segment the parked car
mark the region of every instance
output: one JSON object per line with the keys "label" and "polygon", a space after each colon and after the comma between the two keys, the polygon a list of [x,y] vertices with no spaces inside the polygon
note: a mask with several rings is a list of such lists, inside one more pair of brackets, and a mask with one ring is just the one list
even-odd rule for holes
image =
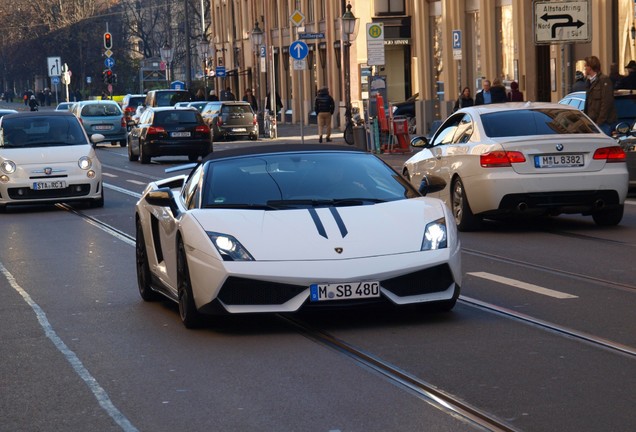
{"label": "parked car", "polygon": [[214,140],[225,139],[232,137],[239,137],[243,136],[248,137],[252,140],[257,140],[259,132],[257,117],[253,111],[249,103],[236,101],[224,101],[219,103],[218,111],[212,112],[214,105],[208,104],[202,113],[211,129],[213,134]]}
{"label": "parked car", "polygon": [[72,111],[73,107],[75,104],[75,102],[62,102],[58,104],[55,109],[57,111]]}
{"label": "parked car", "polygon": [[126,94],[122,100],[121,105],[127,125],[130,127],[133,115],[136,113],[137,108],[144,103],[146,95],[144,94]]}
{"label": "parked car", "polygon": [[192,101],[192,96],[189,91],[185,90],[169,89],[162,89],[158,90],[152,90],[147,92],[144,104],[145,107],[150,107],[173,106],[179,102],[188,102]]}
{"label": "parked car", "polygon": [[[630,188],[636,188],[636,94],[629,90],[615,90],[614,95],[615,105],[617,113],[617,124],[613,135],[626,153],[626,161],[629,174],[629,184]],[[574,92],[569,94],[559,101],[559,103],[570,105],[582,110],[584,110],[586,94],[585,92]],[[620,123],[624,125],[619,128]]]}
{"label": "parked car", "polygon": [[[94,148],[79,121],[73,114],[67,111],[43,111],[8,114],[0,118],[0,211],[4,211],[8,205],[41,204],[49,204],[61,202],[86,202],[95,207],[103,207],[104,201],[101,166]],[[96,133],[92,138],[93,144],[104,137]]]}
{"label": "parked car", "polygon": [[[352,308],[374,303],[435,306],[441,310],[452,310],[459,295],[461,283],[460,244],[450,211],[439,199],[423,197],[377,156],[348,146],[283,144],[233,149],[212,153],[190,173],[150,183],[136,205],[136,258],[139,293],[147,302],[162,295],[178,303],[181,319],[187,328],[198,326],[205,314],[224,314],[293,312],[306,307],[348,306]],[[423,194],[443,187],[432,182],[420,188]]]}
{"label": "parked car", "polygon": [[459,110],[446,119],[430,141],[422,137],[414,137],[411,144],[422,149],[403,164],[403,174],[415,187],[428,175],[440,176],[448,183],[438,196],[452,208],[458,228],[463,231],[479,228],[482,219],[519,215],[552,215],[576,213],[591,216],[598,225],[615,225],[621,222],[627,190],[627,173],[625,153],[615,140],[607,136],[581,111],[566,105],[550,103],[507,103],[466,108]]}
{"label": "parked car", "polygon": [[196,161],[200,155],[204,157],[213,151],[210,129],[204,122],[199,112],[193,108],[180,109],[173,107],[146,108],[139,121],[131,130],[128,136],[128,156],[130,161],[138,160],[143,164],[149,163],[152,157],[182,155],[188,156],[190,161]]}
{"label": "parked car", "polygon": [[104,136],[103,142],[116,142],[122,147],[126,146],[127,138],[127,126],[122,109],[117,102],[109,100],[89,100],[75,103],[72,111],[79,119],[89,137],[97,133]]}

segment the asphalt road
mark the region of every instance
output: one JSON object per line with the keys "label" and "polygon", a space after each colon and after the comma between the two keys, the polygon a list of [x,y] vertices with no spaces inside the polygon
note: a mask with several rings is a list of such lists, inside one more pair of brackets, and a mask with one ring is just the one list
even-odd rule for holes
{"label": "asphalt road", "polygon": [[[348,310],[319,313],[231,317],[211,320],[205,328],[192,332],[181,325],[176,306],[168,302],[144,303],[137,294],[134,258],[134,204],[148,181],[167,176],[163,169],[187,161],[183,158],[159,158],[147,166],[127,161],[125,148],[107,146],[97,149],[105,170],[106,200],[105,208],[31,207],[0,214],[0,340],[0,431],[87,430],[163,431],[182,430],[277,431],[446,431],[496,429],[455,413],[418,388],[426,385],[506,426],[503,430],[544,431],[627,431],[636,429],[636,327],[634,320],[636,285],[633,263],[636,240],[636,200],[630,198],[620,227],[596,228],[590,217],[566,216],[544,220],[488,223],[481,232],[462,233],[464,277],[462,298],[451,314],[437,314],[415,309]],[[216,150],[254,142],[217,143]],[[387,368],[379,369],[362,360],[366,356]],[[404,155],[390,155],[389,163],[396,166]]]}

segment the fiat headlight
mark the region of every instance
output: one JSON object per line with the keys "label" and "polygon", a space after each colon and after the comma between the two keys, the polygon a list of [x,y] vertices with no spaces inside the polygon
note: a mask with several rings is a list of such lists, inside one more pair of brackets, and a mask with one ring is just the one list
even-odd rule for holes
{"label": "fiat headlight", "polygon": [[5,160],[0,164],[0,169],[7,174],[12,174],[16,171],[16,166],[14,162],[10,160]]}
{"label": "fiat headlight", "polygon": [[87,170],[91,168],[92,164],[92,160],[88,157],[86,156],[84,156],[80,158],[78,162],[78,166],[83,170]]}
{"label": "fiat headlight", "polygon": [[428,224],[425,229],[421,250],[423,251],[430,250],[435,250],[445,248],[447,247],[447,230],[445,218],[441,218]]}
{"label": "fiat headlight", "polygon": [[213,232],[206,232],[215,247],[222,257],[224,261],[253,261],[254,259],[250,254],[241,244],[237,239],[230,235]]}

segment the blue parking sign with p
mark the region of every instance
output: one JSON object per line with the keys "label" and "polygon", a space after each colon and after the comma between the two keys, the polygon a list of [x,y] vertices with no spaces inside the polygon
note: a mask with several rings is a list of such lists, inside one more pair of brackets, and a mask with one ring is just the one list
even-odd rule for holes
{"label": "blue parking sign with p", "polygon": [[452,48],[455,49],[460,49],[462,48],[461,37],[461,30],[453,30],[452,33]]}

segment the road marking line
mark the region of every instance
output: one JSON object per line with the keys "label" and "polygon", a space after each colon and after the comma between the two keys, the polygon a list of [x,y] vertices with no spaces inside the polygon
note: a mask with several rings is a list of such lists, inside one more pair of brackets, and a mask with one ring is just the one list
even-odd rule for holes
{"label": "road marking line", "polygon": [[109,173],[103,172],[102,171],[102,176],[104,176],[114,178],[118,177],[117,175]]}
{"label": "road marking line", "polygon": [[128,179],[130,180],[126,180],[127,182],[138,185],[146,185],[147,183],[148,182],[143,182],[135,180],[132,180]]}
{"label": "road marking line", "polygon": [[484,272],[470,272],[466,274],[500,283],[540,294],[560,299],[578,298],[578,296],[573,295],[553,290],[539,286],[508,278]]}
{"label": "road marking line", "polygon": [[141,194],[116,186],[106,183],[104,183],[104,187],[121,193],[126,194],[139,199],[141,196]]}
{"label": "road marking line", "polygon": [[100,405],[121,428],[127,432],[137,432],[138,430],[114,405],[104,389],[90,373],[82,363],[75,353],[67,346],[55,331],[46,316],[46,314],[42,309],[32,298],[17,282],[11,273],[0,262],[0,271],[5,277],[14,290],[18,293],[31,308],[34,312],[46,336],[63,355],[76,373],[85,383],[89,388]]}

